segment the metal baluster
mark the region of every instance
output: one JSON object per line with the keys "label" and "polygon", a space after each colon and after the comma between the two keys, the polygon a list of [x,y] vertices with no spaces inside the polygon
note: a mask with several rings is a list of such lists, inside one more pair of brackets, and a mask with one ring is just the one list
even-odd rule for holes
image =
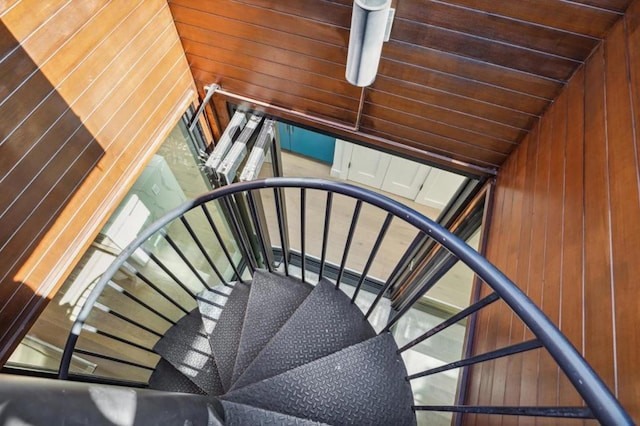
{"label": "metal baluster", "polygon": [[445,371],[495,359],[508,356],[519,353],[537,349],[543,346],[541,342],[537,339],[533,339],[528,341],[506,347],[480,355],[454,362],[418,373],[408,376],[406,380],[412,380]]}
{"label": "metal baluster", "polygon": [[332,209],[333,192],[327,192],[327,195],[325,211],[325,217],[323,235],[322,249],[319,274],[320,278],[322,278],[324,274],[325,263],[326,259],[326,253],[329,233],[330,225],[330,220]]}
{"label": "metal baluster", "polygon": [[526,406],[471,406],[459,405],[447,406],[425,405],[417,405],[412,407],[414,411],[432,411],[481,414],[507,415],[518,416],[544,417],[594,419],[595,417],[589,407],[559,407],[553,406],[549,407],[537,406],[532,407]]}
{"label": "metal baluster", "polygon": [[147,253],[152,261],[157,265],[175,282],[186,292],[193,298],[195,299],[196,295],[174,274],[169,270],[167,266],[156,257],[152,252]]}
{"label": "metal baluster", "polygon": [[155,371],[155,367],[151,367],[141,364],[130,361],[124,360],[106,355],[101,354],[88,351],[81,349],[75,349],[74,352],[81,355],[89,356],[107,360],[139,368],[144,369],[151,371]]}
{"label": "metal baluster", "polygon": [[263,258],[269,272],[273,272],[273,266],[269,260],[270,259],[267,250],[271,248],[267,248],[263,236],[265,231],[262,226],[259,218],[255,200],[253,195],[251,191],[247,191],[247,198],[249,206],[250,214],[255,226],[259,244],[262,252]]}
{"label": "metal baluster", "polygon": [[229,284],[224,278],[221,274],[211,258],[205,249],[204,245],[202,244],[200,240],[195,233],[187,220],[185,216],[179,216],[181,221],[194,241],[209,264],[216,275],[224,285],[229,286]]}
{"label": "metal baluster", "polygon": [[360,278],[353,295],[351,301],[352,305],[354,303],[364,281],[375,258],[388,229],[393,218],[393,214],[388,213],[382,226],[371,252],[364,269],[361,274]]}
{"label": "metal baluster", "polygon": [[[236,233],[239,237],[239,242],[240,248],[246,261],[249,268],[252,274],[256,271],[257,266],[253,257],[250,253],[251,253],[251,248],[246,246],[246,243],[242,237],[242,232],[240,226],[237,219],[235,215],[231,215],[231,219],[232,225]],[[228,210],[232,212],[233,210],[231,203],[227,197],[222,198],[223,203]]]}
{"label": "metal baluster", "polygon": [[409,247],[396,265],[389,277],[384,287],[380,291],[364,317],[365,320],[370,316],[383,296],[395,282],[394,277],[409,264],[418,246],[422,244],[422,242],[427,236],[420,232],[414,239]]}
{"label": "metal baluster", "polygon": [[[166,231],[160,233],[182,260],[188,268],[207,290],[211,290],[211,288],[208,284],[202,277],[197,270],[178,246],[172,238],[168,235]],[[174,274],[171,274],[173,279],[180,283],[177,279]],[[188,292],[191,294],[195,297],[195,294]]]}
{"label": "metal baluster", "polygon": [[219,231],[212,218],[208,209],[205,204],[201,204],[201,208],[207,219],[209,223],[211,228],[214,233],[223,252],[233,270],[237,280],[242,283],[244,282],[241,277],[241,275],[238,270],[229,252]]}
{"label": "metal baluster", "polygon": [[106,313],[114,316],[147,332],[153,334],[158,337],[162,337],[162,334],[120,313],[98,302],[94,303],[94,307]]}
{"label": "metal baluster", "polygon": [[495,293],[491,293],[491,294],[447,319],[404,346],[398,350],[398,353],[403,352],[415,346],[425,340],[431,337],[452,325],[474,313],[499,299],[499,296]]}
{"label": "metal baluster", "polygon": [[285,229],[282,207],[282,203],[283,201],[280,195],[279,188],[273,188],[274,194],[274,199],[276,210],[277,219],[279,232],[282,251],[283,260],[285,275],[289,277],[289,255],[287,246],[286,242]]}
{"label": "metal baluster", "polygon": [[108,285],[116,291],[153,313],[162,319],[168,322],[173,325],[177,323],[172,320],[135,296],[120,286],[109,280]]}
{"label": "metal baluster", "polygon": [[454,255],[448,253],[443,262],[443,266],[436,267],[436,273],[430,276],[427,276],[426,280],[420,287],[419,285],[420,290],[416,292],[400,310],[387,324],[381,333],[387,331],[401,319],[403,315],[411,309],[414,304],[444,276],[458,260]]}
{"label": "metal baluster", "polygon": [[300,205],[301,215],[300,219],[301,229],[300,233],[301,243],[301,270],[302,268],[301,277],[302,281],[305,282],[306,264],[305,240],[306,212],[306,192],[305,188],[300,188]]}
{"label": "metal baluster", "polygon": [[340,283],[343,276],[349,251],[359,216],[362,205],[362,200],[358,200],[354,209],[353,216],[344,250],[342,258],[338,276],[336,282],[336,289],[338,289]]}
{"label": "metal baluster", "polygon": [[148,278],[138,271],[134,274],[143,281],[168,301],[179,309],[186,314],[190,312],[175,301],[170,297],[162,290],[152,282]]}
{"label": "metal baluster", "polygon": [[95,327],[83,323],[82,329],[89,332],[106,337],[111,339],[136,348],[147,352],[155,354],[155,352],[151,349],[136,343],[130,341],[124,338],[99,330]]}

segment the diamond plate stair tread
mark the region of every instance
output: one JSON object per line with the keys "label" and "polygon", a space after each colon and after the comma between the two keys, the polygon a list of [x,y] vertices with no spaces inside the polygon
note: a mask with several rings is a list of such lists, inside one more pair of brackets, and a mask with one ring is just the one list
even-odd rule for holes
{"label": "diamond plate stair tread", "polygon": [[223,390],[216,364],[207,338],[199,311],[195,309],[182,318],[172,327],[166,333],[155,345],[153,350],[205,392],[212,395],[220,395]]}
{"label": "diamond plate stair tread", "polygon": [[[232,287],[221,285],[217,285],[212,288],[217,292],[206,290],[197,295],[197,300],[198,308],[202,316],[203,323],[206,333],[210,335],[218,321],[224,306],[227,302],[228,296],[232,291]],[[223,293],[227,295],[226,297],[218,293]]]}
{"label": "diamond plate stair tread", "polygon": [[235,383],[232,389],[238,389],[242,387],[276,375],[318,359],[375,336],[375,332],[362,313],[342,291],[336,291],[334,284],[323,278],[299,308],[280,329]]}
{"label": "diamond plate stair tread", "polygon": [[217,323],[209,338],[209,343],[213,353],[220,375],[223,387],[225,391],[229,389],[231,385],[231,381],[237,353],[238,345],[240,340],[250,288],[248,284],[237,283],[234,288],[229,297]]}
{"label": "diamond plate stair tread", "polygon": [[149,389],[177,392],[197,394],[205,395],[206,393],[170,363],[161,357],[156,367],[149,380]]}
{"label": "diamond plate stair tread", "polygon": [[237,356],[232,382],[236,380],[282,326],[300,306],[312,290],[312,286],[304,283],[296,278],[270,273],[264,270],[257,270],[254,274]]}
{"label": "diamond plate stair tread", "polygon": [[409,382],[405,378],[407,374],[403,361],[397,353],[397,347],[391,333],[385,333],[368,340],[279,375],[231,392],[223,396],[224,400],[255,406],[267,410],[335,425],[351,425],[355,424],[378,425],[416,425],[416,418],[412,411],[413,397]]}
{"label": "diamond plate stair tread", "polygon": [[243,426],[250,425],[273,426],[309,426],[324,425],[324,424],[283,414],[261,409],[259,408],[227,401],[222,401],[225,417],[225,426]]}

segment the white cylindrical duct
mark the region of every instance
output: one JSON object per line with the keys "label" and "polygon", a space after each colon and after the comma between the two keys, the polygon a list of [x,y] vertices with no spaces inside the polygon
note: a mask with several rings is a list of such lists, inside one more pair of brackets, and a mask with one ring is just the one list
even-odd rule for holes
{"label": "white cylindrical duct", "polygon": [[346,69],[346,78],[351,84],[362,87],[369,86],[375,79],[378,67],[388,19],[391,0],[355,0],[353,8],[348,53]]}

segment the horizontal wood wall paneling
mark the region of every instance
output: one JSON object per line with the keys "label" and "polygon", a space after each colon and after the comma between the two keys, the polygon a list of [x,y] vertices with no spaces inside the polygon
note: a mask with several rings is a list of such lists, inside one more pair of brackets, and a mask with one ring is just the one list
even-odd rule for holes
{"label": "horizontal wood wall paneling", "polygon": [[[142,25],[152,18],[160,8],[155,5],[147,8],[141,7],[141,1],[130,3],[129,7],[124,7],[125,1],[114,1],[109,3],[89,20],[85,22],[82,28],[68,40],[48,61],[40,63],[39,68],[47,76],[50,81],[65,82],[80,73],[89,73],[86,63],[95,60],[97,50],[105,59],[115,57],[118,52],[119,46],[125,46],[125,38],[117,35],[121,34],[120,28],[136,25]],[[43,43],[44,39],[40,39],[37,43]],[[61,92],[66,99],[67,93]]]}
{"label": "horizontal wood wall paneling", "polygon": [[415,83],[408,82],[383,76],[378,76],[372,87],[375,90],[396,94],[403,97],[418,97],[422,102],[445,108],[459,111],[473,116],[520,128],[527,131],[538,117],[511,109],[479,101],[475,99],[448,93]]}
{"label": "horizontal wood wall paneling", "polygon": [[441,136],[453,139],[466,143],[479,146],[494,151],[508,154],[515,148],[516,144],[505,140],[496,139],[480,133],[471,132],[463,128],[457,127],[421,116],[404,111],[400,111],[375,104],[366,103],[364,113],[374,119],[382,119],[388,121],[401,123],[406,126],[412,127],[419,130]]}
{"label": "horizontal wood wall paneling", "polygon": [[[296,68],[305,70],[336,79],[345,84],[345,65],[292,51],[280,48],[264,43],[239,38],[216,32],[206,30],[177,22],[176,25],[181,35],[186,50],[189,44],[194,42],[202,48],[213,45],[248,56],[262,59]],[[323,45],[317,45],[316,49],[323,49]],[[351,86],[352,91],[357,91],[356,86]],[[340,51],[341,56],[345,55]]]}
{"label": "horizontal wood wall paneling", "polygon": [[192,68],[195,80],[198,86],[207,85],[213,83],[221,84],[227,90],[247,96],[260,101],[270,103],[277,106],[296,110],[321,117],[328,118],[350,125],[354,125],[356,117],[356,108],[349,110],[333,106],[329,104],[290,94],[285,91],[278,91],[268,87],[259,86],[246,81],[239,80],[200,70],[196,68]]}
{"label": "horizontal wood wall paneling", "polygon": [[393,25],[391,36],[395,40],[420,46],[427,41],[429,47],[496,64],[503,67],[510,68],[561,81],[568,79],[578,65],[576,61],[523,48],[513,45],[457,32],[441,28],[396,18]]}
{"label": "horizontal wood wall paneling", "polygon": [[[338,95],[331,92],[296,81],[305,79],[290,70],[288,75],[296,79],[289,80],[284,76],[280,77],[273,75],[262,73],[192,55],[187,55],[194,74],[200,79],[200,74],[209,75],[209,81],[211,82],[230,77],[236,80],[243,81],[249,84],[263,87],[270,91],[277,91],[324,104],[330,107],[357,110],[358,100],[353,98]],[[302,104],[297,107],[303,109],[306,105]],[[269,72],[268,68],[260,71]]]}
{"label": "horizontal wood wall paneling", "polygon": [[[163,61],[165,66],[171,65],[169,57],[180,54],[181,47],[173,32],[170,24],[166,25],[161,22],[162,14],[156,14],[153,18],[149,18],[143,32],[131,38],[119,38],[128,42],[122,46],[121,54],[117,55],[111,62],[105,65],[102,72],[94,77],[89,85],[80,78],[72,80],[69,85],[63,87],[71,94],[79,94],[73,105],[74,110],[86,112],[85,124],[96,136],[102,144],[108,144],[112,141],[109,131],[117,131],[120,123],[110,126],[111,120],[125,104],[134,107],[136,102],[142,102],[143,98],[136,99],[133,95],[139,84],[147,79],[149,74],[155,70],[159,62]],[[93,68],[91,62],[87,63],[87,73]],[[129,67],[122,66],[129,63]]]}
{"label": "horizontal wood wall paneling", "polygon": [[239,0],[240,3],[278,11],[284,14],[290,14],[344,28],[349,28],[351,23],[352,3],[346,2],[342,5],[327,1],[316,1],[311,3],[299,2],[285,2],[270,0]]}
{"label": "horizontal wood wall paneling", "polygon": [[0,6],[0,15],[4,13],[6,13],[6,11],[15,5],[19,0],[4,0]]}
{"label": "horizontal wood wall paneling", "polygon": [[[181,37],[189,39],[197,31],[202,31],[206,32],[213,31],[244,40],[262,43],[306,55],[313,54],[314,57],[344,65],[346,64],[347,50],[346,45],[342,46],[327,43],[321,39],[317,40],[283,31],[264,27],[257,23],[249,23],[236,20],[171,3],[170,7]],[[216,38],[210,38],[209,43],[217,44]],[[182,32],[188,28],[191,32]]]}
{"label": "horizontal wood wall paneling", "polygon": [[[68,41],[75,38],[78,31],[84,26],[86,17],[95,15],[106,4],[106,0],[87,2],[86,15],[74,13],[73,5],[64,6],[54,15],[45,26],[41,26],[22,43],[21,50],[16,51],[0,63],[0,75],[7,76],[3,81],[3,87],[0,91],[1,100],[0,114],[13,114],[17,116],[23,116],[25,111],[32,109],[34,104],[25,102],[24,98],[30,89],[29,87],[23,87],[30,85],[29,77],[33,75],[55,54],[59,54],[59,50],[64,48]],[[5,24],[8,28],[12,28],[16,25],[12,18],[17,18],[10,15],[3,18]],[[46,71],[40,70],[48,80],[59,81],[55,77],[49,76]],[[74,64],[70,57],[65,63]],[[42,99],[35,97],[32,102],[36,102]],[[28,56],[23,55],[24,51],[28,52]],[[18,91],[20,85],[24,86]],[[41,95],[46,96],[46,91]],[[47,40],[46,44],[43,40]]]}
{"label": "horizontal wood wall paneling", "polygon": [[181,5],[207,13],[269,28],[314,39],[322,40],[327,43],[342,46],[347,46],[349,35],[348,28],[340,28],[313,20],[301,19],[293,15],[285,14],[272,10],[255,7],[229,0],[218,0],[214,2],[195,2],[191,0],[171,0],[172,4]]}
{"label": "horizontal wood wall paneling", "polygon": [[612,318],[612,297],[610,285],[612,275],[611,271],[609,199],[607,154],[604,70],[604,53],[601,45],[586,65],[585,74],[585,85],[587,89],[585,93],[585,139],[584,143],[585,171],[585,249],[585,355],[609,387],[613,388],[615,382],[613,350],[614,340]]}
{"label": "horizontal wood wall paneling", "polygon": [[440,147],[444,150],[464,156],[468,158],[476,158],[489,164],[498,164],[503,161],[507,154],[487,150],[475,145],[467,144],[451,139],[443,137],[430,133],[424,132],[392,122],[379,119],[374,119],[364,114],[361,122],[363,129],[370,129],[393,135],[397,135],[409,140],[415,140],[417,144],[423,145],[423,144],[435,147]]}
{"label": "horizontal wood wall paneling", "polygon": [[2,276],[0,288],[0,360],[6,358],[46,303],[47,297],[56,290],[120,199],[163,139],[195,96],[193,81],[168,7],[161,1],[145,1],[143,8],[136,10],[136,3],[122,1],[60,2],[24,0],[10,9],[2,16],[5,52],[0,52],[0,68],[8,76],[7,63],[19,65],[20,78],[14,78],[0,97],[1,109],[14,105],[12,113],[0,115],[0,133],[3,139],[0,169],[2,206],[5,211],[0,217],[1,242],[0,257]]}
{"label": "horizontal wood wall paneling", "polygon": [[[317,69],[313,66],[303,67],[295,67],[249,55],[245,52],[230,50],[226,47],[221,48],[187,40],[183,40],[183,45],[192,65],[208,71],[207,64],[217,64],[228,65],[258,74],[265,74],[277,78],[299,83],[333,93],[337,96],[345,96],[359,100],[360,89],[344,81],[344,67],[330,65],[325,69]],[[208,55],[215,57],[215,61],[210,60]]]}
{"label": "horizontal wood wall paneling", "polygon": [[502,161],[505,155],[497,153],[483,151],[479,148],[459,143],[451,140],[447,140],[432,134],[416,131],[412,128],[403,126],[396,123],[383,121],[378,119],[374,121],[369,117],[365,115],[362,119],[361,131],[365,133],[397,141],[408,145],[430,150],[455,159],[466,162],[478,158],[471,155],[479,155],[482,157],[477,160],[481,164],[494,167]]}
{"label": "horizontal wood wall paneling", "polygon": [[545,26],[595,37],[602,38],[610,27],[620,17],[619,13],[595,8],[561,0],[520,0],[515,8],[511,2],[498,2],[490,0],[449,0],[446,2],[489,12],[498,15],[512,18]]}
{"label": "horizontal wood wall paneling", "polygon": [[[119,198],[114,199],[113,189],[109,187],[108,183],[119,189],[119,197],[125,196],[128,188],[155,150],[150,148],[142,151],[130,149],[141,139],[145,139],[150,135],[156,138],[156,145],[160,142],[156,120],[168,117],[159,117],[153,114],[166,104],[168,97],[185,96],[184,87],[191,83],[189,73],[184,73],[180,80],[165,79],[164,84],[158,85],[158,90],[153,90],[140,112],[148,113],[146,122],[141,126],[137,123],[132,123],[124,132],[118,146],[112,146],[85,178],[83,186],[78,189],[67,205],[75,207],[73,217],[69,220],[75,221],[77,227],[89,226],[97,232],[108,217],[100,215],[100,207],[115,209]],[[45,282],[54,274],[65,276],[89,245],[92,239],[81,242],[82,234],[69,232],[68,224],[56,223],[40,241],[40,245],[49,245],[48,255],[61,260],[54,270],[41,267],[46,258],[35,259],[24,264],[15,274],[15,279],[24,283],[8,302],[20,306],[33,297],[33,291],[29,287]],[[8,308],[0,311],[0,321],[11,325]],[[102,163],[106,165],[100,172],[96,172]],[[41,301],[31,299],[31,303],[38,305]],[[173,118],[178,119],[179,115],[173,114]],[[128,134],[132,139],[123,139]],[[88,183],[96,183],[91,188]]]}
{"label": "horizontal wood wall paneling", "polygon": [[[640,253],[640,221],[638,221],[638,211],[640,207],[640,171],[637,160],[638,136],[634,127],[633,109],[640,108],[639,104],[633,104],[629,88],[629,71],[638,73],[638,69],[631,66],[624,67],[620,64],[629,64],[624,21],[612,28],[605,43],[605,58],[608,167],[610,172],[609,189],[611,216],[612,284],[614,312],[617,374],[618,396],[625,405],[632,407],[636,413],[640,413],[640,375],[637,371],[640,364],[640,333],[635,326],[628,326],[637,322],[640,311],[640,290],[637,284],[637,278],[640,274],[640,261],[625,261],[625,257],[632,253],[636,254]],[[637,50],[640,45],[630,45]],[[636,13],[640,10],[637,6]]]}
{"label": "horizontal wood wall paneling", "polygon": [[366,101],[371,103],[378,104],[391,108],[411,113],[418,113],[423,116],[431,118],[435,120],[459,126],[500,139],[520,141],[522,137],[526,134],[526,131],[487,120],[463,114],[458,112],[419,102],[409,98],[405,98],[374,90],[367,90],[365,94]]}
{"label": "horizontal wood wall paneling", "polygon": [[[79,31],[84,27],[87,22],[86,17],[92,19],[107,5],[107,0],[89,0],[82,5],[85,9],[82,13],[78,13],[73,3],[69,3],[61,9],[47,21],[45,25],[40,26],[37,30],[26,39],[21,42],[22,49],[26,51],[34,62],[38,64],[44,64],[52,55],[57,54],[60,49],[64,49],[66,43],[76,37]],[[3,20],[6,26],[13,28],[14,23],[4,18]],[[47,40],[47,43],[43,43],[42,40]]]}
{"label": "horizontal wood wall paneling", "polygon": [[10,27],[14,39],[18,42],[23,42],[33,33],[48,20],[53,17],[64,7],[71,1],[69,0],[46,0],[38,2],[38,7],[34,7],[29,2],[23,1],[19,2],[13,7],[2,12],[0,17],[5,26]]}
{"label": "horizontal wood wall paneling", "polygon": [[[148,94],[147,99],[138,111],[138,116],[147,117],[141,122],[132,120],[123,130],[117,144],[108,153],[115,161],[100,174],[96,173],[88,175],[84,182],[93,182],[98,184],[92,189],[85,185],[75,194],[69,205],[78,206],[73,219],[82,224],[87,232],[91,229],[100,230],[117,206],[165,138],[177,123],[184,111],[193,100],[196,93],[191,86],[193,80],[186,70],[179,76],[169,74]],[[60,233],[52,235],[52,241],[56,244],[51,253],[71,261],[61,263],[53,272],[36,266],[25,275],[36,281],[45,280],[48,275],[66,275],[91,243],[92,239],[82,241],[82,234],[78,235],[69,234],[68,229],[62,229]],[[132,149],[141,139],[152,140],[152,144],[141,150]],[[100,162],[105,163],[110,159],[105,155],[94,170],[100,167]],[[173,69],[182,68],[181,58]],[[108,210],[106,216],[96,207]],[[108,188],[109,184],[118,189]],[[45,237],[44,242],[51,241]]]}
{"label": "horizontal wood wall paneling", "polygon": [[549,104],[549,100],[519,93],[499,87],[441,72],[398,62],[383,57],[380,63],[379,75],[412,82],[462,96],[474,98],[484,102],[497,105],[535,115],[539,113]]}
{"label": "horizontal wood wall paneling", "polygon": [[578,3],[582,3],[586,5],[589,5],[612,11],[615,11],[620,13],[624,13],[627,8],[629,4],[629,0],[572,0]]}
{"label": "horizontal wood wall paneling", "polygon": [[[485,62],[422,46],[417,46],[392,40],[383,46],[383,57],[397,61],[452,75],[457,75],[462,78],[494,86],[497,89],[501,89],[512,92],[512,96],[522,93],[549,100],[553,100],[563,86],[562,82],[515,70],[509,69]],[[542,102],[541,107],[547,104]]]}
{"label": "horizontal wood wall paneling", "polygon": [[[495,174],[495,166],[484,164],[479,165],[460,159],[453,164],[450,156],[443,153],[426,150],[413,141],[405,141],[398,137],[401,141],[394,140],[383,134],[361,129],[357,131],[341,127],[336,127],[291,113],[277,109],[260,105],[248,105],[275,117],[285,120],[295,122],[320,132],[324,132],[342,139],[370,146],[385,152],[390,152],[401,157],[421,162],[474,177],[489,175]],[[233,96],[229,97],[223,94],[217,94],[213,101],[217,112],[223,120],[226,113],[226,102],[234,103],[238,102]],[[196,80],[197,85],[201,85],[205,82]],[[354,123],[344,122],[348,126]],[[411,146],[406,142],[412,142]]]}
{"label": "horizontal wood wall paneling", "polygon": [[[112,73],[103,74],[106,78],[95,80],[89,91],[84,93],[85,98],[81,99],[75,106],[89,114],[85,117],[83,129],[92,129],[96,143],[106,147],[114,137],[101,131],[109,122],[114,113],[127,106],[134,107],[140,100],[131,96],[140,82],[154,71],[153,66],[170,67],[182,50],[173,33],[162,30],[162,26],[158,25],[143,36],[134,38],[138,43],[133,43],[129,51],[131,58],[120,58],[124,60],[132,60],[139,56],[143,59],[149,59],[140,66],[132,68],[123,75],[119,85],[114,85]],[[78,118],[71,108],[63,114],[69,118],[57,123],[68,123],[69,129],[53,129],[45,135],[30,155],[23,157],[25,161],[16,164],[11,173],[4,178],[2,182],[9,189],[0,193],[0,205],[7,206],[0,215],[7,213],[10,217],[21,218],[33,213],[33,199],[29,197],[20,197],[21,193],[26,190],[36,199],[41,199],[56,187],[56,178],[62,175],[69,164],[74,164],[74,157],[83,146],[76,143],[88,133],[78,127]],[[140,55],[144,50],[134,49],[158,41],[150,46],[158,50],[149,55]],[[158,52],[166,53],[162,62],[152,60],[154,56],[158,56]],[[92,105],[91,100],[106,100],[96,105]],[[117,132],[124,121],[111,128]],[[5,240],[4,232],[0,230],[0,241]],[[25,169],[35,171],[27,174],[23,173]],[[129,118],[126,111],[122,120]],[[16,229],[6,229],[8,233]],[[153,89],[152,84],[147,90]],[[87,103],[85,109],[83,103]]]}
{"label": "horizontal wood wall paneling", "polygon": [[[56,94],[46,76],[39,73],[30,78],[30,85],[21,87],[12,97],[13,101],[5,102],[0,108],[0,114],[6,121],[0,130],[0,147],[10,146],[10,139],[26,141],[23,147],[13,141],[14,149],[26,151],[47,129],[51,127],[66,109],[65,100]],[[0,159],[0,170],[7,170],[14,164],[9,155],[2,155]],[[11,151],[6,154],[17,155]]]}
{"label": "horizontal wood wall paneling", "polygon": [[[512,7],[488,2],[469,3],[465,0],[437,1],[439,0],[395,2],[397,10],[389,42],[383,45],[382,58],[373,92],[413,100],[411,107],[406,104],[397,107],[382,95],[380,107],[416,115],[427,115],[417,111],[427,105],[435,120],[467,132],[517,145],[548,106],[612,24],[621,16],[619,12],[558,0],[542,0],[539,4],[526,0]],[[308,111],[307,99],[330,107],[351,110],[351,104],[339,95],[331,99],[308,90],[306,86],[354,99],[358,99],[358,90],[344,81],[352,3],[348,1],[320,1],[278,2],[271,0],[221,0],[215,3],[190,0],[171,0],[170,6],[194,74],[207,83],[231,79],[236,93],[249,97],[246,85],[263,88],[259,100],[274,102],[268,90],[276,91],[281,100],[285,94],[292,101],[300,100],[301,104],[277,102],[279,106]],[[408,121],[398,121],[399,128],[408,127],[415,118],[408,116]],[[630,0],[616,0],[615,10]],[[369,95],[367,104],[374,105],[378,102]],[[443,110],[450,114],[448,119],[442,116]],[[292,81],[286,88],[282,80]]]}
{"label": "horizontal wood wall paneling", "polygon": [[[114,80],[115,75],[121,80],[130,70],[122,68],[125,63],[135,63],[144,51],[143,47],[156,41],[155,37],[160,35],[161,26],[137,37],[135,33],[129,31],[133,26],[129,27],[125,25],[123,33],[114,35],[115,43],[111,39],[86,57],[60,85],[56,91],[51,90],[51,94],[55,92],[66,95],[66,101],[57,95],[50,95],[46,103],[40,106],[13,135],[10,151],[0,159],[0,169],[6,172],[17,166],[26,155],[34,155],[29,159],[36,165],[47,160],[47,152],[52,146],[47,147],[43,150],[36,148],[47,142],[43,137],[57,138],[54,147],[64,142],[66,136],[72,133],[74,129],[69,129],[68,133],[54,132],[64,121],[56,123],[53,128],[44,127],[55,119],[55,109],[50,106],[54,102],[58,102],[61,117],[67,108],[71,108],[68,114],[82,115],[85,120],[83,125],[93,132],[97,132],[105,121],[100,121],[96,124],[88,119],[95,112],[102,115],[109,114],[131,93],[127,89],[113,93],[119,80]],[[153,16],[154,8],[149,8],[149,14],[140,13],[141,17],[127,24],[141,23]],[[113,105],[109,108],[98,109],[105,96],[108,100],[111,94],[116,95],[111,97]],[[136,74],[136,78],[144,78],[144,66],[141,71]],[[42,116],[52,116],[41,124]],[[131,50],[119,50],[131,45]],[[42,74],[38,73],[36,78],[45,78]],[[115,55],[119,52],[125,53],[121,55]]]}
{"label": "horizontal wood wall paneling", "polygon": [[479,11],[435,1],[404,0],[397,3],[396,17],[418,22],[488,39],[502,42],[533,50],[580,61],[587,57],[599,41],[598,38],[584,36],[547,27],[543,27],[526,22],[489,14]]}
{"label": "horizontal wood wall paneling", "polygon": [[[79,123],[78,117],[69,109],[65,109],[56,124],[40,139],[41,143],[36,146],[33,154],[25,157],[3,177],[1,183],[3,189],[0,194],[0,218],[14,223],[19,223],[21,219],[32,212],[33,200],[38,199],[50,189],[50,185],[55,181],[47,180],[40,176],[52,162],[53,167],[67,168],[67,163],[57,163],[55,156],[66,147],[69,142],[77,142],[81,146],[91,143],[93,139]],[[10,243],[8,238],[16,229],[9,227],[4,227],[0,232],[0,240],[5,244]],[[37,198],[23,197],[25,191]],[[52,177],[56,177],[54,172]]]}
{"label": "horizontal wood wall paneling", "polygon": [[[148,102],[141,103],[140,98],[133,96],[120,98],[118,108],[114,104],[114,109],[106,120],[106,124],[102,132],[92,136],[97,141],[110,141],[105,144],[97,143],[105,152],[105,156],[101,158],[99,163],[88,164],[86,168],[80,168],[83,176],[93,172],[97,179],[100,175],[99,169],[101,164],[108,166],[117,159],[119,154],[118,147],[131,141],[140,142],[133,139],[134,133],[149,117],[131,113]],[[24,208],[24,224],[8,230],[8,235],[4,235],[4,228],[0,241],[31,242],[23,236],[38,229],[44,229],[51,217],[45,213],[58,210],[64,207],[69,207],[63,197],[65,191],[74,190],[83,181],[78,181],[71,188],[55,182],[49,183],[49,191],[40,195],[39,202],[34,206],[34,200],[21,200],[13,209]],[[169,60],[155,64],[157,68],[148,70],[147,75],[151,77],[164,76],[176,62],[176,55],[180,54],[179,44],[174,36],[173,43],[176,48],[169,50],[168,55],[162,55]],[[137,80],[137,85],[132,88],[132,94],[142,94],[144,100],[148,93],[154,93],[160,81],[150,78]],[[8,251],[4,249],[0,258],[0,268],[5,271],[14,267],[16,258],[23,253],[16,251]],[[69,170],[82,166],[76,162],[71,162]],[[91,173],[83,184],[85,188],[90,181]],[[169,78],[164,88],[169,90],[171,81]],[[27,214],[30,202],[32,211]],[[29,190],[35,193],[35,187]],[[19,211],[14,217],[19,217]]]}

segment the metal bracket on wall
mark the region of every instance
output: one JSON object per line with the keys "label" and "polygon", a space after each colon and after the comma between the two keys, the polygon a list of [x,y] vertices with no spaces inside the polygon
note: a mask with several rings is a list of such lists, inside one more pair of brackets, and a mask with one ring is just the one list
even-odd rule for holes
{"label": "metal bracket on wall", "polygon": [[211,99],[216,91],[221,88],[218,84],[213,84],[205,87],[206,92],[205,97],[198,108],[195,114],[192,118],[191,122],[188,127],[189,131],[193,131],[198,120],[200,116],[203,112],[205,107]]}

